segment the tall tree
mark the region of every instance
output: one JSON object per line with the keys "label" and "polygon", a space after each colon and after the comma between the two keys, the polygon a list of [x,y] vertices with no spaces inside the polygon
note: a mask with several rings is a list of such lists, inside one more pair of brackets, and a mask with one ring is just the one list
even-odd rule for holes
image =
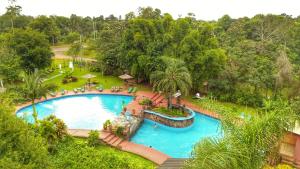
{"label": "tall tree", "polygon": [[21,63],[21,67],[26,71],[29,72],[33,72],[35,68],[39,69],[43,69],[51,65],[51,56],[52,58],[53,54],[51,51],[50,46],[47,40],[45,35],[36,31],[32,30],[15,30],[15,34],[7,34],[7,45],[16,52],[17,55],[20,56]]}
{"label": "tall tree", "polygon": [[175,61],[171,61],[168,65],[165,71],[157,71],[152,74],[151,73],[150,80],[153,85],[153,89],[156,91],[161,91],[165,93],[168,99],[168,108],[172,108],[172,95],[176,93],[178,89],[179,91],[180,89],[181,94],[186,95],[188,94],[190,89],[192,85],[191,77],[187,68],[182,65],[184,64]]}
{"label": "tall tree", "polygon": [[27,98],[31,100],[33,111],[33,116],[36,123],[39,121],[37,121],[38,113],[36,109],[35,100],[42,97],[46,97],[46,96],[50,89],[51,91],[52,86],[48,85],[45,85],[43,82],[42,74],[37,71],[34,71],[36,72],[25,74],[24,77],[24,82],[23,89],[25,94],[25,98]]}
{"label": "tall tree", "polygon": [[34,30],[36,30],[40,32],[45,34],[47,37],[48,41],[54,45],[57,41],[58,35],[60,34],[56,24],[55,23],[53,19],[43,15],[36,18],[31,22],[29,26]]}

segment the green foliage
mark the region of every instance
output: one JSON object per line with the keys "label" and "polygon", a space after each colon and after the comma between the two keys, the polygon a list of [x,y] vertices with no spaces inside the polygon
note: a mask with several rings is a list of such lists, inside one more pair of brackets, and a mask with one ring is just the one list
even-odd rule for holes
{"label": "green foliage", "polygon": [[80,39],[80,34],[76,32],[71,32],[66,36],[64,38],[64,42],[68,44],[71,44],[75,42],[75,41],[79,41]]}
{"label": "green foliage", "polygon": [[42,120],[39,120],[37,125],[36,123],[36,127],[38,131],[41,135],[43,137],[47,140],[48,144],[48,150],[49,152],[53,152],[56,150],[56,146],[60,140],[62,140],[67,134],[67,127],[63,121],[57,118],[53,115],[50,115],[50,116]]}
{"label": "green foliage", "polygon": [[110,126],[111,128],[111,121],[110,120],[106,120],[103,124],[103,129],[107,130]]}
{"label": "green foliage", "polygon": [[16,51],[16,55],[20,56],[20,62],[21,66],[25,71],[29,72],[33,72],[35,68],[39,69],[43,69],[51,65],[51,58],[54,54],[51,52],[49,44],[46,38],[43,34],[36,31],[27,29],[28,30],[22,30],[20,29],[15,31],[13,34],[7,34],[7,44],[12,50]]}
{"label": "green foliage", "polygon": [[107,146],[102,145],[95,147],[89,147],[83,140],[75,139],[68,139],[58,145],[58,149],[57,153],[52,156],[51,160],[56,167],[56,168],[73,169],[92,169],[96,168],[115,169],[154,169],[155,165],[151,162],[144,159],[138,156],[134,155],[111,148]]}
{"label": "green foliage", "polygon": [[138,103],[141,105],[151,106],[152,104],[152,100],[148,98],[146,98],[142,100]]}
{"label": "green foliage", "polygon": [[100,136],[99,131],[95,130],[94,131],[90,131],[89,134],[88,139],[87,137],[87,142],[89,146],[94,147],[98,146],[100,143],[99,136],[99,134]]}
{"label": "green foliage", "polygon": [[115,132],[114,133],[119,137],[123,138],[124,136],[124,129],[126,129],[122,126],[117,126]]}
{"label": "green foliage", "polygon": [[48,92],[54,90],[52,89],[56,87],[55,86],[46,84],[43,83],[42,75],[40,72],[36,71],[33,73],[29,73],[24,75],[24,83],[22,87],[23,92],[24,94],[24,98],[30,99],[32,103],[33,109],[33,116],[35,120],[36,123],[37,121],[37,113],[35,105],[35,99],[42,98],[40,97],[44,97],[46,98]]}
{"label": "green foliage", "polygon": [[18,80],[21,72],[20,63],[20,57],[18,56],[12,51],[8,49],[2,48],[0,48],[0,76],[3,76],[6,81],[11,82]]}
{"label": "green foliage", "polygon": [[50,163],[47,154],[47,146],[44,145],[44,141],[40,136],[35,134],[33,130],[23,121],[17,118],[13,113],[12,106],[7,99],[0,99],[0,138],[1,136],[0,145],[0,168],[24,168],[28,169],[49,168]]}
{"label": "green foliage", "polygon": [[57,42],[57,38],[59,34],[59,30],[53,19],[42,15],[43,16],[39,16],[32,21],[29,25],[29,27],[42,33],[46,35],[49,42],[54,44],[55,43]]}
{"label": "green foliage", "polygon": [[190,169],[196,168],[199,169],[203,168],[208,169],[212,168],[225,169],[229,168],[236,169],[240,168],[251,169],[260,169],[265,165],[267,158],[271,158],[274,151],[278,151],[278,143],[289,129],[295,127],[295,123],[299,116],[294,113],[290,106],[285,102],[275,102],[269,111],[261,112],[261,116],[254,116],[242,122],[238,119],[231,118],[233,116],[227,117],[225,115],[222,125],[224,129],[224,138],[208,138],[203,140],[195,147],[192,159],[187,164],[185,168]]}
{"label": "green foliage", "polygon": [[171,105],[171,99],[172,95],[176,93],[178,89],[183,95],[187,95],[192,85],[191,78],[189,72],[186,67],[184,67],[181,63],[174,61],[169,64],[164,72],[162,71],[157,71],[152,74],[151,75],[150,79],[152,84],[153,84],[153,89],[156,91],[161,91],[165,93],[167,95],[168,99],[168,106],[170,109]]}
{"label": "green foliage", "polygon": [[153,111],[158,113],[172,117],[185,117],[189,114],[184,111],[177,109],[168,109],[164,107],[157,107],[159,108],[154,108]]}

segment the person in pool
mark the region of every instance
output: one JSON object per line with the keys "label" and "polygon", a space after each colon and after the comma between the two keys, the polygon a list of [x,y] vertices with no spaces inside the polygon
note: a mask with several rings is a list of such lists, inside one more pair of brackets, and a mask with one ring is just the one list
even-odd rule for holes
{"label": "person in pool", "polygon": [[153,127],[156,128],[158,127],[156,122]]}

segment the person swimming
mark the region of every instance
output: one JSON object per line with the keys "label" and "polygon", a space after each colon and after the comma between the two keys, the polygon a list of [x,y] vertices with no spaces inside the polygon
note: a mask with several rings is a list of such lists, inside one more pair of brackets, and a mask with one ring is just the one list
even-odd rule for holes
{"label": "person swimming", "polygon": [[157,123],[155,123],[153,127],[156,128],[158,127]]}

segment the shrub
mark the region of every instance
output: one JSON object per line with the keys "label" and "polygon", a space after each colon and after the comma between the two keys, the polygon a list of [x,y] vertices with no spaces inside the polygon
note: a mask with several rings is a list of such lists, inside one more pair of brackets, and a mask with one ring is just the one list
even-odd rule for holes
{"label": "shrub", "polygon": [[64,79],[66,78],[62,79],[62,83],[65,84],[69,83],[68,82],[68,79]]}
{"label": "shrub", "polygon": [[174,109],[168,109],[164,107],[158,107],[160,108],[155,108],[154,110],[155,112],[163,114],[168,116],[175,117],[185,117],[189,114],[184,111],[178,109],[172,108]]}
{"label": "shrub", "polygon": [[111,121],[110,120],[106,120],[103,124],[103,129],[107,130],[111,125]]}
{"label": "shrub", "polygon": [[99,141],[99,132],[97,130],[93,130],[89,132],[89,135],[87,141],[89,146],[93,147],[98,146],[100,142]]}
{"label": "shrub", "polygon": [[48,146],[48,148],[49,152],[54,152],[56,148],[56,144],[61,140],[67,135],[67,128],[65,124],[62,120],[57,118],[53,115],[50,115],[50,116],[43,120],[39,121],[37,125],[36,126],[38,130],[42,137],[43,137],[47,140],[49,148]]}
{"label": "shrub", "polygon": [[71,78],[72,83],[73,82],[77,82],[78,80],[78,78],[73,76]]}
{"label": "shrub", "polygon": [[140,105],[144,105],[151,106],[152,104],[152,100],[148,99],[150,98],[146,98],[139,102]]}
{"label": "shrub", "polygon": [[115,133],[115,135],[117,135],[119,137],[123,138],[124,137],[124,133],[123,133],[124,131],[124,127],[122,126],[117,126]]}

